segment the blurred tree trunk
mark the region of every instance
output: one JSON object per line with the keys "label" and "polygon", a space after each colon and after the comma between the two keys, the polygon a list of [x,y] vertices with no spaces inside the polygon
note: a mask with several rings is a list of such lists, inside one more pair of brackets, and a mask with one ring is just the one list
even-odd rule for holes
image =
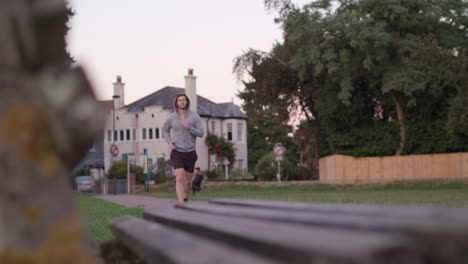
{"label": "blurred tree trunk", "polygon": [[2,0],[0,6],[0,67],[0,173],[0,263],[96,263],[96,258],[90,247],[90,242],[83,229],[74,199],[74,195],[68,179],[71,169],[80,161],[91,145],[103,121],[101,107],[96,101],[91,88],[81,69],[70,71],[66,65],[69,58],[65,50],[65,39],[67,11],[64,1],[58,0],[29,1],[23,0]]}

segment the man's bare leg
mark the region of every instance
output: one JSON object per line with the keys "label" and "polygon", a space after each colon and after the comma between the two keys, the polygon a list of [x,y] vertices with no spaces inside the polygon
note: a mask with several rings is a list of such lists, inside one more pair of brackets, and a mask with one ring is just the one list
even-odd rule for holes
{"label": "man's bare leg", "polygon": [[183,198],[187,198],[190,192],[192,185],[192,181],[193,173],[192,173],[185,171],[185,176],[186,180],[185,185],[185,197]]}
{"label": "man's bare leg", "polygon": [[178,168],[180,169],[175,169],[176,179],[176,192],[178,201],[182,203],[186,197],[185,189],[186,179],[185,170],[182,168]]}

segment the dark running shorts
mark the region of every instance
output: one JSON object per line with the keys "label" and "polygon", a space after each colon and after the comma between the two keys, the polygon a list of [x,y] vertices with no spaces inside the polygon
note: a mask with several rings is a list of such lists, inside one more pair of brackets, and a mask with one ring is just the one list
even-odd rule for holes
{"label": "dark running shorts", "polygon": [[186,171],[192,173],[194,172],[195,164],[197,160],[197,155],[195,151],[187,152],[180,152],[176,150],[172,150],[170,156],[171,162],[174,169],[178,169],[182,168]]}

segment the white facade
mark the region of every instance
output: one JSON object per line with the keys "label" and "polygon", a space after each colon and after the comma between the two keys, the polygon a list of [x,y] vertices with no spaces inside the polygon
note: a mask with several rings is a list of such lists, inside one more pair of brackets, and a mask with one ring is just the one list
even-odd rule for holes
{"label": "white facade", "polygon": [[[128,112],[128,106],[116,108],[114,114],[112,109],[107,113],[104,132],[104,159],[105,171],[108,171],[113,161],[120,160],[124,153],[133,153],[131,161],[141,166],[143,165],[144,155],[144,149],[147,149],[147,156],[150,160],[152,168],[155,168],[157,159],[162,158],[168,161],[170,154],[170,150],[166,142],[163,137],[162,129],[165,121],[173,110],[165,109],[160,105],[153,105],[149,106],[145,106],[143,111],[137,112]],[[247,124],[246,119],[238,118],[210,118],[202,116],[201,118],[205,133],[203,138],[197,138],[196,150],[198,157],[196,165],[204,171],[215,164],[207,164],[210,160],[207,147],[205,144],[205,138],[208,132],[224,138],[234,143],[236,150],[236,155],[233,169],[247,170],[248,159],[247,152]],[[118,147],[119,153],[114,158],[110,152],[110,148],[114,144]],[[189,82],[192,87],[196,88],[195,77]],[[123,91],[119,91],[122,96],[116,100],[124,100],[123,95]],[[119,102],[114,102],[114,106],[119,105]],[[118,80],[116,84],[123,84]],[[112,132],[115,125],[115,134]]]}

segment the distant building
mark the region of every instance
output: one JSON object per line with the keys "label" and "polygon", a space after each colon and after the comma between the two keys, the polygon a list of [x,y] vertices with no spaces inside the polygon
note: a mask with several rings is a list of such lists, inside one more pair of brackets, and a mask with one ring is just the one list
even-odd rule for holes
{"label": "distant building", "polygon": [[103,142],[103,138],[100,133],[96,138],[96,139],[92,147],[88,151],[85,157],[80,162],[75,169],[89,169],[91,174],[95,180],[101,179],[104,175],[104,169],[105,169],[104,165]]}
{"label": "distant building", "polygon": [[[113,160],[120,160],[126,153],[133,153],[133,162],[141,166],[143,162],[145,148],[147,152],[149,166],[155,167],[158,158],[169,159],[170,150],[162,135],[162,128],[166,119],[174,110],[175,95],[182,93],[186,93],[190,100],[190,109],[197,112],[200,116],[205,130],[205,137],[209,133],[221,136],[233,143],[236,149],[236,154],[233,169],[247,170],[247,117],[238,106],[232,103],[222,103],[218,104],[196,94],[196,78],[193,74],[193,70],[189,69],[188,74],[185,78],[185,88],[179,88],[167,86],[128,105],[124,105],[125,85],[119,75],[114,85],[114,91],[113,108],[107,112],[105,125],[103,146],[104,152],[104,165],[107,172]],[[203,138],[197,138],[196,150],[198,155],[197,165],[204,171],[215,164],[209,164],[210,160],[208,149]],[[118,154],[113,157],[111,150],[112,145],[117,146]]]}

